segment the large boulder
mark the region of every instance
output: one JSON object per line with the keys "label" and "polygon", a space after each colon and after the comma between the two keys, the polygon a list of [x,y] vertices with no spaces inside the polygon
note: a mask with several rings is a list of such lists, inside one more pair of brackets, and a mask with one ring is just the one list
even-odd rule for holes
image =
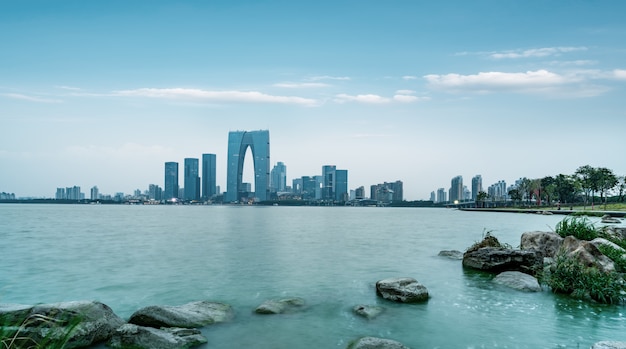
{"label": "large boulder", "polygon": [[457,250],[443,250],[439,252],[438,255],[439,256],[455,260],[462,260],[463,256],[463,253]]}
{"label": "large boulder", "polygon": [[165,328],[159,329],[131,324],[126,324],[118,328],[109,342],[108,346],[115,349],[185,349],[200,345],[208,342],[198,329],[178,328]]}
{"label": "large boulder", "polygon": [[409,303],[419,302],[428,300],[429,296],[427,288],[412,278],[404,277],[402,278],[393,278],[381,280],[376,283],[376,289],[377,295],[381,296],[382,298],[398,302]]}
{"label": "large boulder", "polygon": [[567,257],[577,260],[583,265],[587,267],[594,267],[603,272],[611,272],[615,271],[614,262],[609,258],[600,252],[596,245],[588,241],[578,239],[572,236],[567,236],[564,240],[562,248]]}
{"label": "large boulder", "polygon": [[305,305],[305,301],[301,298],[296,297],[294,298],[288,298],[276,300],[268,300],[260,305],[255,309],[255,313],[260,314],[266,315],[271,314],[279,314],[296,311],[300,309]]}
{"label": "large boulder", "polygon": [[212,324],[231,320],[234,316],[234,312],[231,306],[227,304],[204,301],[197,301],[178,306],[150,306],[140,309],[132,314],[128,322],[132,324],[149,327],[159,328],[164,327],[197,328]]}
{"label": "large boulder", "polygon": [[532,232],[524,232],[521,237],[520,249],[525,250],[532,250],[540,252],[543,257],[554,258],[560,249],[564,239],[556,233],[552,232],[545,232],[536,231]]}
{"label": "large boulder", "polygon": [[14,343],[19,347],[23,346],[27,347],[32,344],[37,343],[41,346],[58,346],[63,345],[64,348],[77,348],[88,347],[107,340],[111,337],[117,328],[123,325],[125,321],[112,312],[110,307],[102,303],[94,301],[75,301],[31,306],[0,305],[0,331],[4,335],[11,337],[17,334],[22,339],[22,343]]}
{"label": "large boulder", "polygon": [[374,337],[363,337],[351,342],[346,349],[409,349],[408,347],[399,342],[393,340]]}
{"label": "large boulder", "polygon": [[514,271],[521,271],[531,273],[541,269],[543,265],[543,260],[542,253],[532,250],[518,250],[496,247],[485,247],[474,250],[469,250],[464,253],[462,264],[466,267],[491,272]]}
{"label": "large boulder", "polygon": [[610,341],[603,341],[595,343],[591,347],[591,349],[626,349],[626,342]]}
{"label": "large boulder", "polygon": [[507,271],[499,274],[495,277],[493,281],[498,284],[502,285],[518,290],[528,292],[538,292],[542,290],[541,286],[536,278],[530,275],[517,271]]}
{"label": "large boulder", "polygon": [[611,216],[607,214],[607,215],[602,216],[601,221],[601,223],[610,224],[617,224],[621,223],[621,220],[617,218]]}

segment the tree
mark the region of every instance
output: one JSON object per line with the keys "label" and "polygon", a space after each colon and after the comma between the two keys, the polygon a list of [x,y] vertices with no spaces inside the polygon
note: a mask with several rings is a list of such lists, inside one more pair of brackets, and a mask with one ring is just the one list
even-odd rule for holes
{"label": "tree", "polygon": [[559,201],[563,204],[569,203],[572,204],[577,194],[578,194],[577,183],[575,176],[571,176],[560,174],[556,176],[554,181],[555,191]]}
{"label": "tree", "polygon": [[586,209],[586,205],[591,193],[592,201],[592,208],[593,206],[593,194],[595,194],[594,189],[594,183],[595,169],[589,165],[585,165],[578,168],[575,173],[578,182],[583,190],[585,195],[584,202],[584,209]]}
{"label": "tree", "polygon": [[543,192],[546,198],[547,202],[548,205],[552,204],[551,203],[556,190],[555,180],[552,176],[548,176],[541,179],[541,185],[543,188]]}
{"label": "tree", "polygon": [[618,178],[618,188],[619,202],[623,202],[626,191],[626,176],[621,176],[619,177]]}
{"label": "tree", "polygon": [[509,197],[515,202],[519,202],[518,203],[522,200],[522,195],[519,189],[510,189],[508,193]]}
{"label": "tree", "polygon": [[523,196],[525,196],[527,201],[528,206],[530,206],[530,202],[534,193],[535,189],[533,186],[533,181],[525,177],[521,179],[521,188],[520,190]]}
{"label": "tree", "polygon": [[610,169],[606,168],[597,168],[594,178],[596,182],[594,187],[600,192],[601,201],[604,201],[605,208],[606,210],[606,199],[604,196],[605,193],[613,189],[618,183],[618,179],[616,175]]}
{"label": "tree", "polygon": [[483,191],[479,191],[479,192],[477,195],[477,196],[476,200],[481,203],[481,207],[483,207],[483,209],[485,205],[484,201],[490,196],[485,192]]}

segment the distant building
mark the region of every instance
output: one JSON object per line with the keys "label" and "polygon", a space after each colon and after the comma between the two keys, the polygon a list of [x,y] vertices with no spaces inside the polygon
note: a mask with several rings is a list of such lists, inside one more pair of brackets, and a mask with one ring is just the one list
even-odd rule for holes
{"label": "distant building", "polygon": [[292,180],[292,193],[298,195],[302,194],[303,188],[303,179],[304,177],[300,178],[296,178]]}
{"label": "distant building", "polygon": [[178,173],[179,175],[178,166],[178,162],[166,162],[165,164],[164,199],[167,200],[175,199],[179,197],[179,186]]}
{"label": "distant building", "polygon": [[80,200],[84,199],[84,194],[81,193],[81,190],[79,186],[75,186],[73,187],[67,187],[65,190],[65,199],[70,200]]}
{"label": "distant building", "polygon": [[183,199],[187,201],[200,200],[200,188],[199,165],[199,159],[195,158],[184,158],[184,195]]}
{"label": "distant building", "polygon": [[65,188],[57,188],[56,190],[55,199],[58,200],[64,200],[66,199],[66,195]]}
{"label": "distant building", "polygon": [[359,200],[361,199],[365,199],[365,189],[363,186],[359,186],[361,187],[356,188],[355,193],[355,199]]}
{"label": "distant building", "polygon": [[334,187],[335,199],[337,201],[342,202],[348,201],[349,198],[348,193],[348,170],[335,170],[335,189]]}
{"label": "distant building", "polygon": [[463,200],[463,180],[461,175],[452,178],[451,182],[451,186],[449,192],[449,200],[450,202],[461,201]]}
{"label": "distant building", "polygon": [[161,201],[163,196],[163,192],[162,188],[157,185],[153,184],[149,185],[148,193],[148,197],[150,200]]}
{"label": "distant building", "polygon": [[506,186],[506,181],[502,180],[496,183],[489,186],[487,194],[488,194],[491,201],[506,201],[508,198],[508,194]]}
{"label": "distant building", "polygon": [[322,200],[335,200],[335,177],[336,165],[326,165],[322,167],[323,186],[322,193]]}
{"label": "distant building", "polygon": [[233,131],[229,132],[228,143],[227,166],[227,190],[224,196],[224,202],[234,202],[239,201],[239,194],[242,190],[242,174],[246,150],[250,148],[254,159],[253,166],[254,166],[255,194],[256,200],[264,201],[270,198],[269,190],[270,178],[270,155],[269,130],[261,130],[259,131]]}
{"label": "distant building", "polygon": [[431,200],[434,204],[436,201],[436,196],[435,191],[432,191],[430,194],[430,202]]}
{"label": "distant building", "polygon": [[447,198],[447,194],[444,188],[439,188],[437,191],[437,203],[444,203],[448,201]]}
{"label": "distant building", "polygon": [[471,199],[475,201],[477,200],[477,196],[479,192],[483,191],[482,182],[482,177],[481,175],[477,175],[472,178],[472,180]]}
{"label": "distant building", "polygon": [[202,200],[208,200],[217,195],[216,184],[216,154],[202,154],[202,174],[201,183],[202,191]]}
{"label": "distant building", "polygon": [[100,199],[99,195],[99,191],[97,186],[93,186],[90,191],[90,199],[92,200],[96,200]]}
{"label": "distant building", "polygon": [[270,192],[282,192],[286,191],[286,180],[287,176],[286,171],[286,167],[283,162],[278,162],[271,171],[270,182]]}
{"label": "distant building", "polygon": [[387,203],[395,202],[399,202],[403,201],[403,182],[398,180],[394,182],[385,182],[381,184],[372,185],[370,188],[370,199]]}

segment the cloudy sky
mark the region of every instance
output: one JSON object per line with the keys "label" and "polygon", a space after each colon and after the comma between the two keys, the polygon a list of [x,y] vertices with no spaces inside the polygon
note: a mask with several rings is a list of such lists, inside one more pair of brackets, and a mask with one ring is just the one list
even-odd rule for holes
{"label": "cloudy sky", "polygon": [[[407,200],[428,199],[431,191],[449,187],[451,178],[461,174],[468,185],[475,174],[482,174],[484,187],[503,179],[509,184],[519,178],[572,173],[580,166],[608,167],[620,176],[626,173],[626,2],[620,0],[594,1],[502,1],[498,0],[456,1],[322,1],[164,1],[0,0],[0,190],[24,196],[53,197],[57,187],[80,185],[85,193],[96,184],[102,193],[131,192],[152,183],[164,186],[164,162],[217,153],[217,183],[225,190],[228,131],[269,129],[272,162],[285,162],[288,179],[321,173],[321,166],[331,164],[349,171],[349,188],[402,179]],[[252,178],[251,160],[246,162],[244,180]]]}

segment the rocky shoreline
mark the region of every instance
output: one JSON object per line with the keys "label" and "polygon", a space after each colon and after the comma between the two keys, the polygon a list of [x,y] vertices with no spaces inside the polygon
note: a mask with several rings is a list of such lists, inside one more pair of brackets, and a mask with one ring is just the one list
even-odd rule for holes
{"label": "rocky shoreline", "polygon": [[[155,305],[142,308],[136,311],[126,320],[118,317],[108,305],[95,301],[78,301],[49,304],[29,305],[0,304],[0,338],[3,348],[88,348],[103,342],[115,349],[143,348],[160,349],[191,348],[208,342],[199,328],[237,320],[232,306],[223,303],[201,300],[180,305]],[[493,282],[525,292],[542,292],[542,287],[535,275],[539,271],[550,267],[557,253],[567,253],[587,265],[602,270],[615,270],[613,262],[599,251],[596,245],[608,243],[601,238],[590,242],[579,240],[571,236],[564,238],[553,232],[529,232],[522,234],[520,248],[514,249],[499,243],[495,237],[489,235],[463,252],[457,251],[440,251],[439,256],[462,261],[463,267],[480,270],[495,274]],[[427,302],[430,297],[428,288],[409,276],[380,280],[375,283],[376,295],[390,302],[410,303]],[[305,299],[296,297],[267,300],[251,311],[259,316],[275,316],[308,310]],[[353,349],[377,348],[404,349],[409,347],[392,339],[366,336],[352,339],[346,348]],[[373,321],[386,310],[382,305],[356,304],[352,309],[354,316]],[[626,349],[626,342],[603,341],[591,345],[592,349]],[[618,233],[626,235],[626,230]]]}

